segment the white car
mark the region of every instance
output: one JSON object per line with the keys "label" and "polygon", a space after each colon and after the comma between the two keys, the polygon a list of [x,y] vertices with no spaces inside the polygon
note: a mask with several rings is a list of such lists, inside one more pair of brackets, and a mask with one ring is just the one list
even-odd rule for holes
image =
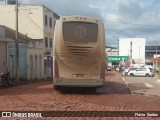
{"label": "white car", "polygon": [[111,66],[107,66],[106,70],[108,71],[112,71],[112,70]]}
{"label": "white car", "polygon": [[128,75],[128,72],[131,71],[136,70],[138,68],[136,67],[130,67],[126,69],[125,68],[122,74],[124,75]]}
{"label": "white car", "polygon": [[129,77],[130,76],[140,76],[153,77],[155,76],[155,73],[153,69],[151,68],[142,67],[135,70],[131,71],[128,72]]}

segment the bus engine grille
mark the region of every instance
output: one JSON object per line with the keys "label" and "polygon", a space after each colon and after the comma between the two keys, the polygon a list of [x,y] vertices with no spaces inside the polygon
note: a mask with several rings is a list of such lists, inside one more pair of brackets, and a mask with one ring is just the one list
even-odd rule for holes
{"label": "bus engine grille", "polygon": [[86,56],[90,55],[93,49],[93,47],[79,46],[68,46],[68,48],[71,54],[74,55],[83,56],[81,55]]}

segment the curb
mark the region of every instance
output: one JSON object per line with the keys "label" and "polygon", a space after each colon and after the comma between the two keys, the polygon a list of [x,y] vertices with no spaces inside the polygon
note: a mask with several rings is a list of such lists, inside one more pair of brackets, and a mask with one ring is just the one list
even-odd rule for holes
{"label": "curb", "polygon": [[122,78],[122,79],[125,83],[127,88],[130,92],[132,95],[132,91],[129,87],[126,79],[123,75]]}

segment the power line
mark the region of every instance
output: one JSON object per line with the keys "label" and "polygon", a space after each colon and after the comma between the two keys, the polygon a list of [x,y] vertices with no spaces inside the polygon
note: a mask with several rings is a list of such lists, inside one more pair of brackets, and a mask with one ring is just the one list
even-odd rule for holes
{"label": "power line", "polygon": [[[160,25],[156,25],[146,24],[142,24],[138,23],[140,24],[136,23],[124,22],[119,21],[115,21],[103,19],[100,19],[101,21],[115,23],[124,24],[133,25],[140,26],[153,27],[160,27]],[[73,16],[71,15],[66,13],[56,12],[57,14],[67,16]],[[32,9],[40,10],[43,11],[41,9],[33,8],[29,8]]]}
{"label": "power line", "polygon": [[42,31],[43,31],[43,27],[42,29],[41,26],[40,26],[27,14],[26,14],[24,10],[23,11],[22,9],[23,13],[20,12],[20,13],[28,18],[29,18],[29,19],[36,27]]}
{"label": "power line", "polygon": [[[100,19],[101,21],[113,23],[124,24],[132,25],[139,26],[153,27],[160,27],[160,25],[144,24],[136,23],[125,22],[117,21],[108,20],[104,19]],[[73,15],[65,13],[57,12],[56,11],[57,14],[65,16],[71,16]],[[34,9],[42,11],[41,9],[35,8],[28,8],[30,9]],[[21,7],[28,7],[24,5],[24,6],[23,5],[23,4],[22,0],[21,0],[21,5],[23,6]],[[1,1],[2,0],[0,0],[0,1]]]}

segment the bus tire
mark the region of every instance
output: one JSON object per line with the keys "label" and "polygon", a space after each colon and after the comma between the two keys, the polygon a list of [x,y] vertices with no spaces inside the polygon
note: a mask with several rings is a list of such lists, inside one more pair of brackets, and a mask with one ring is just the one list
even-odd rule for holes
{"label": "bus tire", "polygon": [[59,86],[55,85],[54,86],[54,90],[58,91],[59,90]]}

